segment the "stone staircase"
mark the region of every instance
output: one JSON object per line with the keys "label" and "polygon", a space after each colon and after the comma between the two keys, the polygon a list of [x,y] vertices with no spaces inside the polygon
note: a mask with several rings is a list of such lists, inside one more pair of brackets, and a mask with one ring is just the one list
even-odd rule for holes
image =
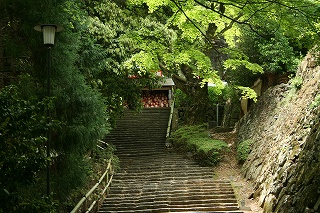
{"label": "stone staircase", "polygon": [[170,109],[166,108],[151,108],[143,110],[139,115],[127,110],[124,117],[118,121],[117,126],[105,140],[109,143],[113,143],[117,149],[116,153],[120,160],[121,169],[114,177],[110,192],[99,211],[100,213],[145,212],[240,212],[239,207],[231,185],[229,181],[222,181],[214,180],[213,175],[213,168],[207,167],[199,167],[196,163],[191,160],[186,159],[172,150],[165,147],[165,138]]}

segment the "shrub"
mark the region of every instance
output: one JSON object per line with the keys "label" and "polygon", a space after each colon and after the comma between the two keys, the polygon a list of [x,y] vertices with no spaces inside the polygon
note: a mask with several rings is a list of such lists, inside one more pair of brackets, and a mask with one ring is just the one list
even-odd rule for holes
{"label": "shrub", "polygon": [[216,165],[220,161],[222,153],[228,150],[228,146],[225,142],[218,140],[214,140],[210,138],[208,133],[206,130],[206,125],[197,125],[195,126],[187,126],[183,127],[172,133],[172,135],[168,139],[174,146],[179,151],[192,153],[194,159],[202,165]]}
{"label": "shrub", "polygon": [[313,109],[317,108],[320,104],[320,94],[318,94],[315,98],[313,102],[310,104],[310,108]]}
{"label": "shrub", "polygon": [[219,102],[222,96],[222,89],[219,87],[216,86],[212,87],[208,87],[208,94],[209,102],[210,104],[214,104]]}
{"label": "shrub", "polygon": [[300,89],[303,83],[303,81],[302,77],[298,76],[295,77],[290,80],[290,87],[295,90],[296,90],[296,91]]}
{"label": "shrub", "polygon": [[252,140],[246,140],[244,141],[243,141],[238,144],[237,151],[237,159],[239,163],[244,163],[246,160],[248,156],[251,151],[252,146],[253,142]]}
{"label": "shrub", "polygon": [[44,183],[44,176],[46,169],[47,162],[46,153],[46,132],[49,125],[53,130],[60,129],[60,122],[52,120],[47,118],[45,112],[51,105],[52,99],[39,100],[34,96],[24,98],[22,93],[17,86],[11,85],[0,90],[0,116],[2,119],[0,122],[0,168],[1,172],[0,179],[0,204],[1,202],[0,212],[50,212],[55,205],[47,203],[43,201],[43,188],[41,187]]}
{"label": "shrub", "polygon": [[185,107],[189,104],[187,103],[190,102],[190,98],[188,97],[187,96],[182,90],[178,89],[176,89],[174,93],[175,101],[175,105],[177,108],[181,107]]}

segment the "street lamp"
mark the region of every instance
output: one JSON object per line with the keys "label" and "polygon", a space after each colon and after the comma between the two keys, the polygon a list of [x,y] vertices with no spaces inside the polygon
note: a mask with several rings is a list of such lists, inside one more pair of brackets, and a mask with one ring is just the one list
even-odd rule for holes
{"label": "street lamp", "polygon": [[55,35],[56,32],[60,32],[64,29],[62,28],[64,27],[52,24],[41,24],[43,25],[38,25],[34,27],[35,30],[41,32],[43,32],[43,37],[44,45],[52,47],[54,45]]}
{"label": "street lamp", "polygon": [[[55,33],[63,30],[63,27],[57,25],[51,24],[45,24],[41,25],[38,25],[34,27],[35,30],[43,33],[43,40],[44,44],[47,48],[47,96],[49,97],[51,96],[50,87],[50,78],[51,72],[50,68],[51,56],[50,50],[54,45],[55,37]],[[50,194],[50,164],[49,159],[47,162],[47,177],[46,181],[47,191],[47,195],[49,198]],[[50,158],[50,150],[51,138],[50,129],[48,129],[47,135],[46,154],[48,159]],[[48,108],[47,113],[47,117],[51,117],[50,111]]]}

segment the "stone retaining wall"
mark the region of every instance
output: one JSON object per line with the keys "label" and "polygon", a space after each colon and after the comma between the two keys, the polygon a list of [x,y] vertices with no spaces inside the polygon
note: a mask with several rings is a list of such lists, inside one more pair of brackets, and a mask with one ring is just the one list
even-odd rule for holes
{"label": "stone retaining wall", "polygon": [[320,92],[320,67],[316,66],[315,59],[309,54],[300,65],[297,75],[303,79],[303,81],[300,89],[291,88],[288,84],[282,84],[269,89],[265,92],[247,115],[239,122],[237,126],[239,141],[250,139],[254,141],[252,151],[243,166],[242,171],[245,178],[255,181],[255,190],[252,195],[259,198],[259,202],[263,208],[265,212],[293,213],[312,212],[320,212],[320,107],[311,108],[310,106]]}

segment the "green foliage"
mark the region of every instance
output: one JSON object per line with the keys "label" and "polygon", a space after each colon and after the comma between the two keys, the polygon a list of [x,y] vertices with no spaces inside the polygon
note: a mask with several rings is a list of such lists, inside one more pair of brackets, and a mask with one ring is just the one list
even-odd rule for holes
{"label": "green foliage", "polygon": [[[98,146],[91,151],[90,155],[85,160],[78,168],[82,169],[82,171],[78,171],[73,168],[69,168],[79,176],[79,180],[77,179],[74,184],[78,186],[72,187],[73,189],[69,192],[67,197],[60,203],[59,208],[59,212],[68,212],[75,207],[84,194],[86,194],[101,177],[101,176],[105,171],[110,159],[112,159],[112,165],[116,172],[119,168],[119,159],[114,155],[115,147],[112,145],[99,143],[100,148]],[[64,182],[69,182],[62,179],[69,177],[59,177],[60,183],[64,184]],[[64,187],[70,187],[69,185],[67,186],[57,186],[60,190],[65,191]],[[83,163],[89,165],[83,170]]]}
{"label": "green foliage", "polygon": [[[298,2],[291,2],[286,0],[267,2],[260,1],[254,2],[235,1],[225,0],[217,2],[207,1],[196,1],[190,0],[178,1],[131,0],[127,2],[131,8],[144,8],[148,14],[144,16],[139,27],[130,32],[132,40],[135,40],[136,50],[128,61],[131,67],[139,66],[143,71],[160,67],[166,75],[183,77],[186,81],[181,81],[176,78],[176,85],[190,97],[190,107],[197,113],[199,118],[204,116],[199,112],[206,111],[207,102],[201,100],[202,105],[199,104],[199,96],[195,95],[200,89],[195,86],[195,78],[200,78],[202,86],[205,82],[226,80],[229,85],[239,85],[244,92],[244,96],[255,100],[255,94],[249,89],[243,87],[249,87],[262,73],[275,72],[294,72],[301,55],[304,51],[304,45],[308,48],[318,40],[311,34],[317,34],[317,18],[313,15],[318,7],[318,2],[311,2],[306,0]],[[190,124],[195,121],[193,114],[188,112]],[[305,32],[310,33],[310,40],[306,39]],[[194,90],[184,89],[192,86]],[[235,91],[240,88],[234,86]],[[291,23],[296,23],[293,27]]]}
{"label": "green foliage", "polygon": [[[223,141],[219,140],[214,140],[210,138],[207,138],[202,137],[198,138],[191,138],[188,142],[188,146],[195,146],[195,151],[196,153],[194,157],[201,165],[212,165],[212,166],[216,165],[220,162],[222,153],[227,152],[228,148],[227,144]],[[191,148],[190,151],[192,150]]]}
{"label": "green foliage", "polygon": [[[205,80],[211,78],[220,80],[217,74],[212,68],[212,64],[210,59],[206,54],[204,50],[204,44],[201,33],[187,20],[183,13],[177,12],[175,16],[170,18],[163,15],[167,22],[166,24],[158,22],[149,16],[143,20],[140,20],[139,27],[131,32],[132,37],[131,38],[137,42],[135,46],[139,48],[129,61],[132,67],[137,66],[144,70],[155,68],[161,64],[161,67],[167,76],[178,73],[178,70],[181,70],[181,66],[186,65],[190,67],[190,73],[185,74],[185,76],[200,76]],[[213,14],[208,10],[204,10],[200,7],[193,7],[191,3],[189,8],[188,6],[186,12],[202,25],[204,30],[207,27]],[[167,6],[171,7],[172,11],[177,11],[177,7],[171,2],[162,2],[158,2],[157,7],[163,6]],[[149,8],[149,12],[153,12],[152,5],[155,3],[150,1],[145,1]],[[143,3],[143,1],[129,1],[135,5],[139,5]],[[141,60],[141,55],[143,55],[145,59],[149,58],[151,60]]]}
{"label": "green foliage", "polygon": [[[22,201],[26,205],[33,199],[39,199],[45,195],[45,178],[40,174],[47,160],[44,153],[46,138],[46,131],[50,126],[52,138],[50,166],[52,167],[51,174],[52,196],[61,203],[73,189],[80,187],[88,178],[91,173],[91,164],[86,157],[89,152],[96,147],[97,139],[102,139],[108,132],[110,126],[105,99],[97,89],[89,86],[89,77],[85,76],[84,68],[91,67],[93,72],[98,72],[101,67],[91,66],[94,60],[95,65],[103,62],[97,59],[104,54],[99,52],[100,48],[92,48],[82,54],[84,48],[95,43],[86,36],[82,36],[87,32],[86,24],[87,14],[81,8],[83,2],[70,0],[44,1],[40,2],[31,0],[27,3],[21,0],[5,1],[1,6],[1,26],[5,26],[3,31],[4,39],[2,45],[4,50],[16,47],[15,53],[21,53],[14,56],[21,66],[29,69],[16,69],[20,71],[27,70],[33,77],[29,83],[27,78],[23,77],[19,86],[23,91],[21,95],[25,101],[16,106],[14,110],[19,106],[23,106],[23,110],[17,111],[15,121],[8,124],[14,116],[0,125],[5,127],[21,125],[21,131],[17,130],[13,138],[8,134],[1,133],[1,137],[9,143],[14,152],[6,152],[6,159],[18,161],[17,165],[11,164],[5,168],[13,174],[14,167],[23,171],[15,173],[17,180],[23,174],[25,183],[31,179],[39,185],[40,190],[29,197],[24,196]],[[51,72],[51,92],[54,97],[44,101],[41,111],[35,103],[25,97],[29,96],[40,102],[45,95],[46,81],[47,76],[45,71],[46,59],[46,50],[43,46],[42,35],[32,29],[36,23],[56,23],[64,27],[64,31],[57,34],[55,46],[51,50],[52,61]],[[53,124],[44,114],[47,105],[50,105],[52,119],[61,121],[63,128],[54,128]],[[15,185],[18,181],[11,180],[6,188],[12,187],[8,190],[12,195],[12,188],[19,188]],[[26,126],[30,129],[31,138],[24,136]],[[12,146],[10,141],[14,139],[21,142],[19,146]],[[19,187],[24,191],[30,188],[20,183]],[[27,109],[25,116],[18,116],[17,112],[23,112]],[[28,158],[24,156],[33,153],[33,157]],[[91,55],[92,59],[85,62],[89,57],[83,57]],[[11,42],[20,45],[10,46]],[[33,128],[38,128],[37,132],[33,132]],[[8,206],[16,206],[8,202]],[[43,210],[34,212],[47,212]],[[0,187],[2,193],[4,187]],[[13,57],[13,54],[6,56]]]}
{"label": "green foliage", "polygon": [[[126,1],[90,0],[86,1],[70,0],[45,0],[40,2],[36,0],[6,0],[1,2],[0,12],[1,30],[1,45],[6,55],[17,59],[13,69],[33,75],[33,79],[23,77],[16,96],[4,95],[16,105],[0,105],[5,118],[0,125],[4,129],[0,136],[2,145],[9,146],[6,158],[0,163],[14,161],[19,169],[29,168],[23,172],[14,174],[15,163],[1,170],[20,179],[23,173],[26,177],[24,181],[28,184],[39,181],[43,185],[43,179],[39,176],[46,161],[43,149],[46,139],[44,132],[52,125],[52,164],[53,182],[55,197],[62,200],[79,184],[84,183],[91,171],[91,165],[86,156],[95,148],[97,140],[103,138],[110,128],[110,124],[120,114],[125,101],[131,109],[139,106],[140,90],[142,86],[155,87],[157,80],[152,71],[160,69],[168,76],[182,74],[187,78],[185,84],[180,86],[200,90],[199,83],[221,81],[219,74],[233,85],[250,86],[252,79],[256,79],[262,68],[266,72],[293,72],[297,61],[318,39],[317,34],[319,30],[318,17],[319,1],[290,1],[284,0],[268,2],[259,1],[251,4],[250,2],[222,0],[223,5],[212,1],[202,1],[136,0]],[[45,99],[46,77],[45,73],[46,51],[42,44],[42,35],[32,29],[36,23],[56,23],[64,26],[65,30],[57,35],[56,44],[52,50],[52,89],[53,99]],[[52,110],[52,118],[61,122],[49,122],[42,110],[50,106]],[[192,104],[199,104],[200,96],[190,96],[195,91],[186,89],[188,97],[193,99]],[[12,188],[21,187],[25,192],[29,189],[27,185],[7,181]],[[246,97],[255,98],[249,89],[240,87]],[[22,198],[17,203],[25,199],[26,205],[38,206],[26,197]],[[35,207],[32,212],[46,212]],[[209,93],[213,100],[218,92]],[[129,75],[139,76],[135,79],[128,79]],[[12,195],[14,190],[5,189]],[[186,140],[187,134],[179,139]],[[207,144],[199,138],[200,144]],[[225,47],[230,51],[221,51]],[[187,99],[181,94],[181,100]],[[299,81],[293,85],[299,86]],[[26,158],[26,154],[33,156]],[[54,128],[63,125],[63,128]]]}
{"label": "green foliage", "polygon": [[284,35],[280,33],[276,33],[274,37],[269,40],[264,40],[257,45],[260,53],[261,54],[260,59],[262,61],[262,65],[264,69],[270,72],[285,72],[294,73],[297,67],[300,57],[295,55],[293,49],[290,45],[288,39]]}
{"label": "green foliage", "polygon": [[252,140],[247,140],[240,142],[237,147],[237,159],[239,162],[240,163],[244,163],[246,160],[248,156],[251,151],[253,142]]}
{"label": "green foliage", "polygon": [[[79,69],[85,76],[86,80],[92,87],[96,88],[103,94],[110,118],[110,122],[114,124],[115,120],[121,113],[124,107],[124,103],[132,109],[139,109],[140,105],[141,92],[141,88],[146,87],[152,88],[158,85],[158,79],[155,75],[155,71],[159,70],[159,66],[153,53],[143,50],[146,48],[158,48],[153,41],[147,45],[140,42],[142,36],[145,32],[149,36],[153,36],[160,40],[164,38],[161,34],[163,30],[159,28],[155,28],[152,22],[142,20],[144,19],[132,14],[139,11],[130,11],[121,6],[120,2],[113,2],[105,0],[101,1],[86,1],[82,8],[87,12],[88,19],[84,26],[86,30],[82,31],[81,41],[82,45],[79,51],[81,57],[78,61]],[[153,28],[156,32],[150,32],[148,28]],[[134,75],[137,78],[131,79],[127,78]],[[138,47],[144,44],[144,48]],[[138,33],[138,28],[142,31]],[[133,51],[136,55],[132,56]]]}
{"label": "green foliage", "polygon": [[225,142],[218,140],[214,140],[210,138],[206,129],[206,125],[197,125],[195,126],[185,126],[172,133],[168,140],[172,142],[175,148],[179,150],[184,152],[188,152],[192,153],[193,157],[202,165],[217,165],[221,159],[221,154],[228,150],[228,146]]}
{"label": "green foliage", "polygon": [[175,106],[177,108],[182,107],[186,107],[188,104],[190,98],[188,97],[187,96],[182,90],[178,89],[174,90]]}
{"label": "green foliage", "polygon": [[295,91],[299,90],[301,87],[303,83],[303,81],[302,77],[298,76],[293,77],[295,78],[291,78],[289,82],[290,84],[291,89],[293,89]]}
{"label": "green foliage", "polygon": [[194,134],[203,133],[205,131],[206,125],[202,124],[204,125],[185,126],[182,128],[180,128],[171,134],[171,138],[188,138]]}
{"label": "green foliage", "polygon": [[212,86],[214,87],[208,87],[208,91],[209,103],[211,104],[215,104],[220,102],[221,100],[221,99],[223,92],[224,91],[220,90],[222,89],[216,86]]}
{"label": "green foliage", "polygon": [[223,100],[227,101],[230,100],[233,102],[234,100],[234,102],[239,101],[241,96],[238,91],[240,90],[236,90],[233,85],[228,85],[224,88],[223,93]]}
{"label": "green foliage", "polygon": [[318,96],[317,94],[314,100],[314,102],[313,100],[309,107],[312,109],[316,109],[319,105],[320,107],[320,94],[318,94]]}
{"label": "green foliage", "polygon": [[251,71],[253,73],[263,73],[263,68],[258,64],[254,63],[250,63],[250,62],[246,60],[232,59],[228,59],[224,62],[224,66],[227,70],[228,69],[236,70],[238,67],[243,66],[247,69]]}
{"label": "green foliage", "polygon": [[[0,113],[3,119],[0,126],[1,134],[0,133],[1,141],[1,171],[4,173],[3,178],[7,176],[9,179],[24,183],[30,183],[34,181],[34,173],[44,168],[46,160],[44,156],[45,150],[44,148],[46,140],[45,135],[41,135],[48,128],[47,124],[47,119],[43,112],[48,103],[42,102],[38,102],[34,99],[25,100],[21,99],[16,87],[14,86],[9,86],[9,87],[2,89],[0,95],[1,106]],[[8,166],[8,165],[15,165],[14,169]],[[2,179],[1,183],[6,183],[6,181]]]}
{"label": "green foliage", "polygon": [[[10,212],[14,213],[25,212],[36,212],[51,213],[55,213],[58,205],[56,201],[46,197],[41,197],[40,198],[41,194],[36,194],[34,187],[37,187],[35,186],[31,186],[34,188],[28,188],[28,190],[25,190],[19,193],[12,193],[8,196],[9,198],[4,205],[0,208],[1,213],[3,208],[3,212]],[[2,207],[6,205],[11,205],[11,208],[7,209],[9,208],[4,207]],[[26,186],[23,187],[27,188]]]}
{"label": "green foliage", "polygon": [[97,165],[97,166],[101,166],[101,169],[105,169],[105,166],[107,162],[108,162],[110,158],[112,161],[113,168],[114,168],[116,172],[120,167],[119,160],[117,156],[114,153],[116,149],[115,145],[109,144],[105,145],[101,145],[104,146],[102,148],[98,147],[92,151],[91,157]]}
{"label": "green foliage", "polygon": [[36,211],[47,212],[50,206],[43,202],[41,197],[33,196],[36,194],[41,194],[42,190],[37,188],[37,184],[42,184],[42,177],[49,159],[46,158],[46,132],[50,129],[59,129],[59,122],[51,120],[47,117],[45,113],[52,104],[50,99],[45,99],[40,101],[34,96],[29,96],[27,99],[23,98],[21,93],[16,86],[9,86],[0,90],[0,115],[1,119],[0,124],[0,168],[1,172],[0,181],[0,200],[2,204],[0,208],[5,212],[15,212]]}
{"label": "green foliage", "polygon": [[241,90],[241,95],[243,99],[252,99],[255,103],[257,100],[257,96],[256,92],[252,89],[248,87],[238,86],[238,89]]}

